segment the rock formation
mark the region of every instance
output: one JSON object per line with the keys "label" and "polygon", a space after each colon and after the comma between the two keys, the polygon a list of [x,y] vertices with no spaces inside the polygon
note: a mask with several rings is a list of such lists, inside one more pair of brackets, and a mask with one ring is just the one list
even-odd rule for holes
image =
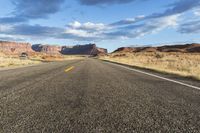
{"label": "rock formation", "polygon": [[166,46],[158,47],[158,51],[163,52],[200,52],[200,44],[197,44],[194,43],[190,44],[180,45],[176,45]]}
{"label": "rock formation", "polygon": [[102,55],[102,53],[106,54],[107,52],[107,50],[102,48],[98,48],[95,44],[88,44],[84,45],[78,45],[70,47],[66,46],[63,46],[61,52],[62,54],[69,55],[97,55],[101,53]]}
{"label": "rock formation", "polygon": [[26,53],[30,53],[34,52],[31,47],[31,44],[29,43],[22,43],[12,42],[4,41],[0,41],[0,52],[3,52],[5,54],[17,54]]}
{"label": "rock formation", "polygon": [[108,53],[107,49],[101,48],[97,48],[97,52],[96,55],[100,55],[99,54],[103,55]]}
{"label": "rock formation", "polygon": [[34,44],[33,46],[32,44],[32,49],[37,52],[39,52],[49,54],[60,54],[61,49],[62,47],[61,46],[51,45],[46,45],[38,44]]}
{"label": "rock formation", "polygon": [[53,55],[61,54],[68,55],[92,55],[107,54],[107,49],[99,48],[94,44],[79,45],[71,46],[66,46],[50,45],[36,44],[32,45],[29,43],[20,43],[14,42],[0,41],[0,52],[2,52],[6,54],[18,54],[25,53],[30,54],[30,53],[34,54],[39,53],[43,53]]}
{"label": "rock formation", "polygon": [[124,47],[118,48],[118,49],[114,51],[114,53],[117,52],[176,52],[191,53],[196,53],[200,52],[200,44],[192,43],[193,44],[177,45],[162,46],[158,47]]}

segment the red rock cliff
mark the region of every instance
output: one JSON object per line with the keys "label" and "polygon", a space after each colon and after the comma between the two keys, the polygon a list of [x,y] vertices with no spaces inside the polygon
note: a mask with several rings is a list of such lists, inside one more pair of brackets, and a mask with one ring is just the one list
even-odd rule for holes
{"label": "red rock cliff", "polygon": [[34,52],[31,47],[31,44],[29,43],[22,43],[12,42],[4,41],[0,41],[0,51],[6,54],[20,54],[24,52],[29,53]]}

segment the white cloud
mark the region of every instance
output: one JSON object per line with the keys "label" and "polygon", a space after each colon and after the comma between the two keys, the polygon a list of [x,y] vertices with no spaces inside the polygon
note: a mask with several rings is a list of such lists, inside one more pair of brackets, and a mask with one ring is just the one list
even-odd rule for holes
{"label": "white cloud", "polygon": [[80,28],[81,27],[81,23],[77,21],[75,21],[73,22],[68,24],[68,27],[75,28]]}
{"label": "white cloud", "polygon": [[98,30],[102,30],[109,29],[109,27],[102,23],[93,23],[91,22],[81,23],[77,21],[75,21],[73,22],[68,24],[67,27],[67,28],[74,29],[90,30],[95,30],[93,31]]}
{"label": "white cloud", "polygon": [[87,37],[85,38],[90,37],[92,37],[96,35],[96,33],[94,32],[90,33],[86,31],[82,30],[74,29],[67,29],[65,32],[65,34],[69,34],[79,37]]}
{"label": "white cloud", "polygon": [[92,29],[99,30],[103,30],[109,28],[107,26],[101,23],[93,24],[95,23],[88,22],[83,24],[83,28],[88,29],[94,30]]}
{"label": "white cloud", "polygon": [[14,35],[12,35],[0,34],[0,40],[7,41],[25,41],[25,38],[19,35],[18,36]]}
{"label": "white cloud", "polygon": [[[178,19],[180,15],[178,13],[177,15],[173,15],[161,18],[157,19],[156,19],[151,23],[157,24],[159,24],[161,28],[170,27],[176,27],[178,24]],[[156,22],[157,20],[157,23]]]}
{"label": "white cloud", "polygon": [[200,8],[195,10],[193,11],[195,12],[193,12],[195,16],[200,16]]}
{"label": "white cloud", "polygon": [[112,28],[106,25],[107,24],[99,23],[93,23],[91,22],[81,23],[77,21],[75,21],[73,22],[68,24],[64,33],[66,35],[75,37],[77,36],[77,38],[86,38],[84,39],[90,38],[88,39],[95,38],[101,38],[103,33],[104,32],[111,29]]}
{"label": "white cloud", "polygon": [[[153,27],[152,30],[150,30],[151,33],[155,33],[162,30],[166,28],[174,28],[178,25],[177,21],[178,23],[178,19],[180,15],[171,15],[173,16],[169,16],[161,18],[155,19],[146,24],[147,25],[143,27],[146,28],[147,31],[148,27]],[[149,33],[148,31],[147,33]]]}
{"label": "white cloud", "polygon": [[12,29],[12,26],[10,25],[0,25],[0,32],[3,32],[1,33],[8,31]]}
{"label": "white cloud", "polygon": [[[117,25],[113,26],[101,23],[95,23],[89,22],[85,23],[81,23],[77,21],[73,22],[74,23],[69,23],[66,29],[64,34],[69,36],[64,36],[67,37],[73,36],[73,38],[77,37],[78,38],[83,38],[87,40],[87,38],[90,39],[106,39],[104,40],[117,38],[120,39],[125,39],[138,37],[143,36],[147,34],[152,34],[169,27],[169,28],[173,28],[177,26],[178,19],[180,15],[170,15],[172,16],[168,16],[159,18],[155,18],[145,22],[143,24],[134,26],[135,25],[131,25],[122,27],[121,25]],[[139,17],[137,18],[142,18],[143,16]]]}
{"label": "white cloud", "polygon": [[[66,39],[70,39],[77,40],[75,39],[84,40],[94,40],[125,39],[134,38],[146,35],[147,34],[157,33],[157,32],[162,30],[166,28],[173,28],[177,26],[178,24],[178,19],[180,15],[170,15],[172,16],[167,16],[159,18],[153,18],[146,21],[138,25],[133,25],[131,24],[123,26],[121,25],[116,25],[114,26],[106,24],[100,23],[93,23],[91,22],[81,23],[77,21],[68,24],[66,28],[65,29],[53,27],[49,27],[37,25],[24,25],[12,26],[6,25],[0,26],[0,31],[3,33],[13,35],[18,35],[40,37],[50,37]],[[139,17],[137,18],[143,18],[141,17],[143,16]]]}
{"label": "white cloud", "polygon": [[126,25],[139,22],[140,21],[145,19],[145,15],[141,15],[131,18],[126,19],[115,22],[109,25],[115,26],[124,25]]}

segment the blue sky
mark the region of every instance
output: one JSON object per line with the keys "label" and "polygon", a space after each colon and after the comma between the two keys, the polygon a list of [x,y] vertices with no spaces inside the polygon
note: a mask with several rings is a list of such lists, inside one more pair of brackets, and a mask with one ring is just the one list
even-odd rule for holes
{"label": "blue sky", "polygon": [[128,46],[135,46],[168,44],[189,42],[200,42],[200,0],[172,0],[168,1],[160,0],[1,0],[0,5],[2,5],[0,9],[0,40],[17,41],[24,42],[52,44],[69,45],[91,43],[95,43],[100,47],[104,47],[111,51],[119,47]]}

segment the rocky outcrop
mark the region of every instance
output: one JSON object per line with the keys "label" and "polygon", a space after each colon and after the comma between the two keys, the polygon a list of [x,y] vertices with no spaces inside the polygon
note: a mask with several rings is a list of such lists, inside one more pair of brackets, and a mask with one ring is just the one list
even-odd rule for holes
{"label": "rocky outcrop", "polygon": [[36,44],[32,45],[29,43],[20,43],[14,42],[0,41],[0,52],[2,52],[6,54],[18,54],[25,53],[29,54],[30,53],[34,54],[43,53],[53,55],[61,54],[68,55],[92,55],[107,54],[107,49],[99,48],[94,44],[79,45],[71,46],[66,46],[50,45]]}
{"label": "rocky outcrop", "polygon": [[29,43],[22,43],[12,42],[4,41],[0,41],[0,51],[6,54],[17,54],[26,53],[30,53],[34,52],[31,47],[31,44]]}
{"label": "rocky outcrop", "polygon": [[40,52],[50,54],[55,54],[72,55],[92,55],[105,54],[107,53],[107,49],[99,48],[94,44],[79,45],[71,46],[54,46],[50,45],[34,44],[36,45],[32,45],[32,49],[37,52]]}
{"label": "rocky outcrop", "polygon": [[136,48],[130,47],[121,47],[119,48],[112,53],[119,52],[135,52]]}
{"label": "rocky outcrop", "polygon": [[180,45],[176,45],[166,46],[158,47],[158,51],[163,52],[200,52],[200,44],[197,44],[194,43],[190,44]]}
{"label": "rocky outcrop", "polygon": [[192,43],[193,44],[177,45],[162,46],[158,47],[124,47],[118,48],[118,49],[114,51],[114,53],[119,52],[176,52],[191,53],[196,53],[200,52],[200,44]]}
{"label": "rocky outcrop", "polygon": [[98,54],[103,55],[108,53],[107,49],[101,48],[97,48],[97,52],[96,55],[100,55]]}
{"label": "rocky outcrop", "polygon": [[60,54],[62,46],[61,48],[61,46],[49,45],[35,44],[33,46],[32,44],[32,49],[37,52],[39,52],[49,54]]}
{"label": "rocky outcrop", "polygon": [[107,52],[107,50],[102,48],[98,48],[95,44],[88,44],[84,45],[78,45],[70,47],[66,46],[63,46],[61,52],[62,54],[69,55],[97,55],[101,53],[101,54],[104,53],[106,54]]}

